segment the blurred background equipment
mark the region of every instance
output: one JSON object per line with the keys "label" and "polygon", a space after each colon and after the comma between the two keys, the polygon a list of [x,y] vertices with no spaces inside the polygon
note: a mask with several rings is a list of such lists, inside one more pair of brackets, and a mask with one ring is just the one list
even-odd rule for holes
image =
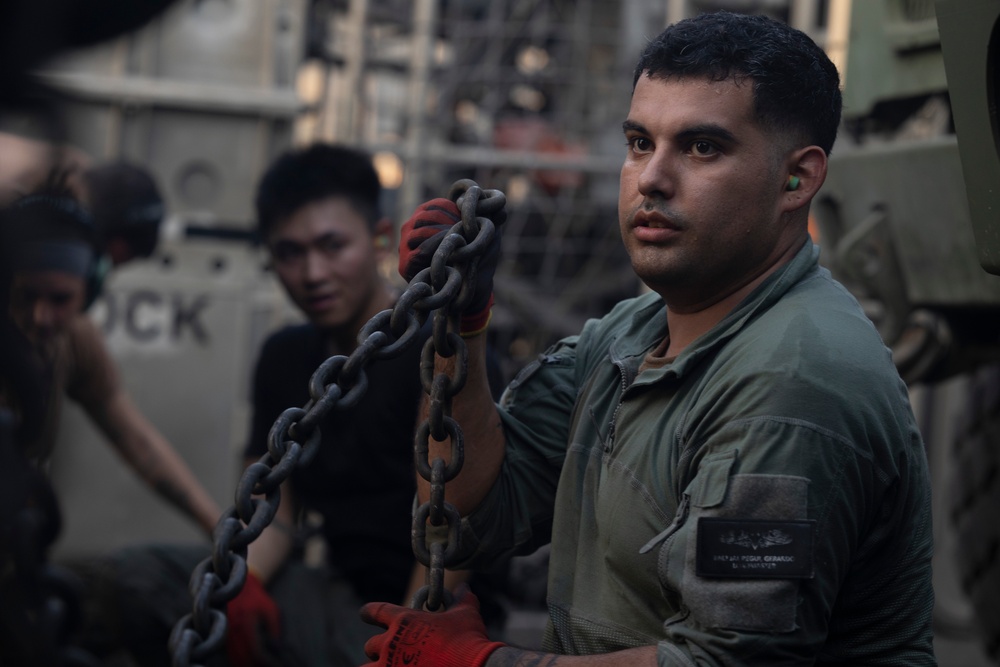
{"label": "blurred background equipment", "polygon": [[[942,665],[987,665],[981,645],[997,657],[998,544],[987,509],[997,505],[1000,397],[995,371],[1000,286],[978,266],[998,263],[991,248],[996,175],[995,103],[996,77],[995,0],[328,0],[190,0],[136,3],[128,12],[101,14],[136,26],[159,5],[173,5],[146,27],[52,60],[47,33],[20,52],[28,26],[38,26],[57,0],[0,0],[0,10],[21,22],[0,21],[3,62],[38,67],[43,84],[59,91],[61,126],[50,103],[26,125],[12,114],[0,114],[0,129],[74,146],[93,163],[124,159],[151,171],[168,210],[158,249],[149,261],[133,263],[112,276],[91,315],[103,325],[131,394],[181,451],[220,502],[231,495],[247,425],[248,373],[262,337],[295,316],[269,276],[252,238],[252,191],[264,166],[285,147],[319,139],[357,145],[373,153],[386,191],[385,211],[400,223],[424,199],[443,195],[458,177],[505,191],[510,203],[491,334],[509,377],[553,341],[640,289],[617,236],[617,183],[624,145],[619,126],[628,106],[632,66],[646,40],[670,22],[716,8],[769,14],[807,32],[827,49],[845,77],[845,123],[815,220],[825,264],[858,295],[896,355],[923,424],[936,490],[937,645]],[[74,438],[53,463],[53,474],[67,514],[59,552],[80,555],[140,541],[193,538],[193,531],[150,499],[82,426],[81,415],[67,415]],[[528,643],[535,637],[536,618],[514,614],[510,628]],[[92,20],[73,9],[57,15],[52,35]],[[64,43],[83,46],[99,41],[60,36]]]}
{"label": "blurred background equipment", "polygon": [[641,289],[618,237],[617,185],[624,144],[619,126],[628,108],[634,62],[647,40],[666,24],[696,13],[720,8],[768,13],[824,40],[825,2],[792,0],[710,2],[630,0],[507,0],[496,2],[419,0],[412,2],[389,1],[328,3],[328,27],[316,60],[303,68],[301,89],[311,108],[297,127],[297,140],[322,137],[359,141],[383,157],[384,173],[401,183],[391,204],[400,221],[422,201],[442,194],[459,177],[504,190],[510,202],[491,333],[496,347],[507,354],[506,370],[512,374],[558,337],[578,332],[584,320]]}
{"label": "blurred background equipment", "polygon": [[994,2],[884,0],[831,6],[831,27],[843,45],[844,127],[831,159],[827,183],[813,204],[825,264],[859,298],[885,340],[910,391],[928,450],[935,493],[935,644],[943,654],[942,664],[983,664],[984,658],[973,648],[957,657],[963,638],[972,638],[995,663],[1000,659],[1000,526],[993,516],[1000,501],[1000,293],[998,254],[996,188],[1000,174],[996,126],[998,4]]}

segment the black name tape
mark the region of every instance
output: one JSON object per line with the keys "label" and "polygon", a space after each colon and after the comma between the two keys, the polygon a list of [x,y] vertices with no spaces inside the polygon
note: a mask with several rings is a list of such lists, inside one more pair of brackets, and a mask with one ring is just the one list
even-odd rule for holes
{"label": "black name tape", "polygon": [[698,523],[696,574],[701,577],[734,578],[812,578],[814,574],[813,551],[813,536],[815,521],[806,520],[794,521],[737,520],[702,517]]}

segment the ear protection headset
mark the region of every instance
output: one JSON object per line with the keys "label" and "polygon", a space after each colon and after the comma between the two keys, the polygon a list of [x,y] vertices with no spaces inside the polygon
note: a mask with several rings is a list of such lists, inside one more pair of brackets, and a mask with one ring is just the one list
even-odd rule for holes
{"label": "ear protection headset", "polygon": [[161,202],[155,202],[144,205],[131,207],[126,213],[124,217],[126,223],[130,225],[143,226],[156,226],[161,223],[166,211],[164,204]]}
{"label": "ear protection headset", "polygon": [[[30,224],[31,209],[38,208],[42,210],[41,216],[53,212],[59,214],[58,219],[60,223],[67,222],[78,229],[82,237],[82,242],[91,253],[83,271],[83,278],[85,282],[85,301],[84,310],[89,309],[100,294],[105,280],[110,271],[111,265],[110,259],[99,251],[98,232],[91,216],[77,201],[68,196],[53,194],[37,194],[23,197],[12,204],[8,210],[9,218],[5,225]],[[45,241],[40,233],[35,241]]]}

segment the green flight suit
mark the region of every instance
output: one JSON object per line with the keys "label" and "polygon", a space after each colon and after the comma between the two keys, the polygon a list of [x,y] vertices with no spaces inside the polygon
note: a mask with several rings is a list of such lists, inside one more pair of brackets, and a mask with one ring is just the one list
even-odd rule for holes
{"label": "green flight suit", "polygon": [[581,334],[558,343],[516,377],[500,402],[508,448],[500,477],[480,507],[463,522],[463,557],[478,565],[492,557],[527,552],[551,540],[546,649],[561,654],[591,654],[656,643],[659,665],[835,664],[934,665],[930,623],[932,606],[930,490],[926,456],[904,386],[881,339],[852,296],[818,265],[819,249],[809,241],[791,262],[770,276],[729,315],[664,367],[639,371],[642,360],[667,333],[664,302],[654,293],[623,302],[604,318],[588,322]]}

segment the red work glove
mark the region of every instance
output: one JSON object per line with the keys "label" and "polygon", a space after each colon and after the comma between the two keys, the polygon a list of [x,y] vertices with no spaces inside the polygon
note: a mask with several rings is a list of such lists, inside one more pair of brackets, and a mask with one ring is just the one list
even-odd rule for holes
{"label": "red work glove", "polygon": [[366,622],[387,628],[386,632],[369,639],[364,648],[366,654],[374,661],[364,667],[483,667],[492,652],[506,644],[489,640],[479,610],[479,601],[466,585],[462,584],[457,590],[456,604],[444,612],[432,612],[416,610],[387,603],[368,603],[361,608],[361,617]]}
{"label": "red work glove", "polygon": [[[437,198],[420,205],[411,217],[401,228],[399,252],[399,273],[408,282],[422,270],[430,266],[433,255],[451,228],[461,221],[461,214],[456,204],[449,199]],[[499,259],[501,244],[500,227],[507,216],[502,209],[493,217],[497,230],[492,243],[479,261],[473,295],[463,312],[460,325],[461,333],[469,335],[481,332],[488,323],[493,301],[493,278]]]}
{"label": "red work glove", "polygon": [[228,603],[226,611],[228,623],[226,641],[227,656],[231,667],[261,667],[275,663],[265,645],[269,637],[272,644],[280,638],[280,621],[278,606],[264,588],[260,580],[253,573],[248,571],[246,582],[238,595]]}

